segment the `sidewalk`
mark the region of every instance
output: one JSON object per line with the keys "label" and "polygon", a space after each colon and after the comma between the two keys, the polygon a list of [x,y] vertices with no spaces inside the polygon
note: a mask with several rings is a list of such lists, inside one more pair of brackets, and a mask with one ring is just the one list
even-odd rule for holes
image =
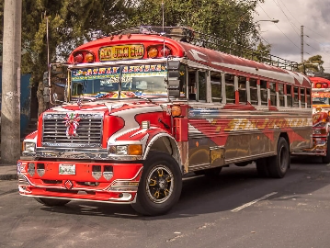
{"label": "sidewalk", "polygon": [[12,180],[17,179],[17,168],[16,164],[14,165],[6,165],[0,164],[0,180]]}

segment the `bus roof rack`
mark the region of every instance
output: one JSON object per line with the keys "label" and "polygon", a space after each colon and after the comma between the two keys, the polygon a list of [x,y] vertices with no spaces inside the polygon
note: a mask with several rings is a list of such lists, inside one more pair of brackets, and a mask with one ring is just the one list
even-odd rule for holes
{"label": "bus roof rack", "polygon": [[244,46],[222,38],[196,31],[189,27],[183,26],[159,26],[141,25],[141,26],[124,29],[113,32],[108,35],[111,36],[115,35],[132,34],[145,34],[165,36],[178,41],[190,43],[194,45],[216,50],[237,56],[256,61],[288,70],[297,71],[298,69],[298,63],[294,61],[287,60],[271,54],[262,54],[253,48]]}

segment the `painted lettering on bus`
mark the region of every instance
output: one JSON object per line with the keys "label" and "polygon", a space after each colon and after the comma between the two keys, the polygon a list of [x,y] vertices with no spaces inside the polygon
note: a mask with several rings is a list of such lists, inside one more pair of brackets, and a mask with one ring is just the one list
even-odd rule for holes
{"label": "painted lettering on bus", "polygon": [[107,61],[123,59],[138,59],[143,57],[144,53],[144,46],[139,44],[134,44],[136,45],[124,45],[112,46],[104,47],[100,48],[99,53],[100,61]]}
{"label": "painted lettering on bus", "polygon": [[119,59],[117,58],[125,58],[129,57],[129,47],[116,47],[114,50],[113,58]]}
{"label": "painted lettering on bus", "polygon": [[[247,130],[254,130],[259,129],[257,130],[271,129],[291,127],[302,127],[306,126],[311,125],[311,120],[307,118],[299,118],[277,119],[269,119],[267,118],[263,120],[253,119],[252,120],[246,119],[231,119],[224,130],[225,131]],[[218,123],[214,122],[210,123],[213,125],[218,125]]]}

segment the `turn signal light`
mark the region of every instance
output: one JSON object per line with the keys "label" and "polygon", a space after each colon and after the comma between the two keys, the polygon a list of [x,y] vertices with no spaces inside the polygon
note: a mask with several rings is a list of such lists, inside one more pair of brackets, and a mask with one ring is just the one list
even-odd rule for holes
{"label": "turn signal light", "polygon": [[131,155],[142,155],[142,145],[140,144],[131,144],[129,145],[128,146],[128,154]]}
{"label": "turn signal light", "polygon": [[172,105],[171,112],[173,117],[177,117],[181,115],[181,110],[180,106],[178,106],[174,105],[173,107]]}

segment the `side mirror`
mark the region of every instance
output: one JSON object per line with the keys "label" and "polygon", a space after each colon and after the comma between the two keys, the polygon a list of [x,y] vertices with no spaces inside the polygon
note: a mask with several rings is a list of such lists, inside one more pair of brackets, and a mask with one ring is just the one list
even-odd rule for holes
{"label": "side mirror", "polygon": [[179,98],[180,96],[180,81],[179,76],[180,78],[180,72],[179,70],[180,66],[180,62],[178,61],[167,61],[167,81],[168,91],[169,97]]}

